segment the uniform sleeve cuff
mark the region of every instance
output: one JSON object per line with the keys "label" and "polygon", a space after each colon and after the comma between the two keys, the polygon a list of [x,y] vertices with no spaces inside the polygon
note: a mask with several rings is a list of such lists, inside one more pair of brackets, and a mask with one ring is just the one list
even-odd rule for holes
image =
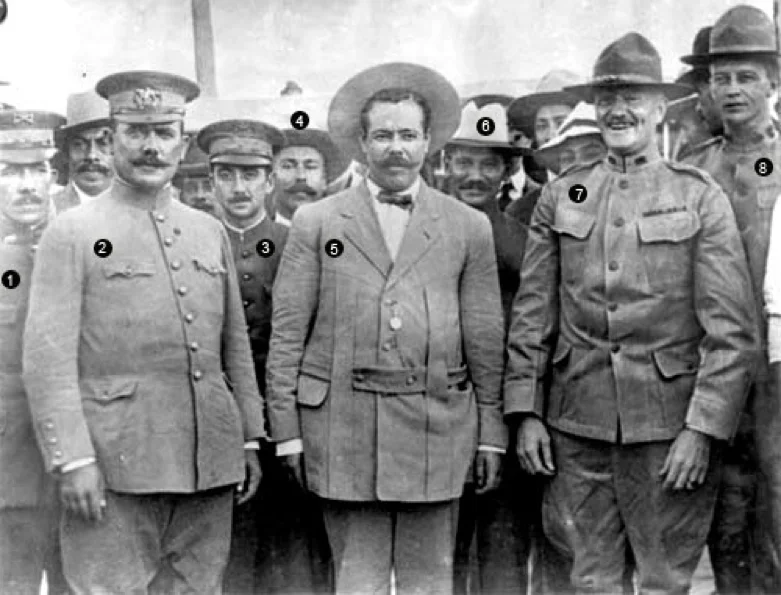
{"label": "uniform sleeve cuff", "polygon": [[506,453],[506,449],[490,445],[486,445],[480,444],[476,450],[484,452],[494,452],[504,454]]}
{"label": "uniform sleeve cuff", "polygon": [[303,441],[299,438],[284,441],[276,444],[276,456],[285,456],[303,453]]}
{"label": "uniform sleeve cuff", "polygon": [[770,363],[775,363],[781,361],[781,318],[774,316],[770,316],[768,319],[768,355]]}
{"label": "uniform sleeve cuff", "polygon": [[67,473],[96,463],[96,457],[85,457],[65,464],[60,467],[59,470],[62,473]]}

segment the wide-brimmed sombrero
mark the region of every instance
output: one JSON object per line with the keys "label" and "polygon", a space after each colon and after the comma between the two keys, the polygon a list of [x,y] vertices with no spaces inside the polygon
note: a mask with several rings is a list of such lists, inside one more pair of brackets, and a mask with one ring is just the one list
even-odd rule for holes
{"label": "wide-brimmed sombrero", "polygon": [[327,179],[329,183],[337,178],[346,170],[350,160],[344,156],[342,152],[332,139],[329,133],[323,130],[308,128],[300,130],[290,128],[281,130],[286,140],[283,147],[298,146],[306,146],[311,147],[319,151],[325,160]]}

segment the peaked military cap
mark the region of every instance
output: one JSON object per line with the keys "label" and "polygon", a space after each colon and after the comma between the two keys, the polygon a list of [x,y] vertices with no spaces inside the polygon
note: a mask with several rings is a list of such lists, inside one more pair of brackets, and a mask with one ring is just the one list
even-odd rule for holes
{"label": "peaked military cap", "polygon": [[365,70],[352,77],[339,89],[330,103],[328,117],[328,127],[333,139],[348,158],[364,163],[365,159],[359,140],[362,135],[360,115],[366,104],[372,96],[384,89],[401,88],[412,90],[422,96],[431,110],[430,129],[429,156],[443,147],[457,129],[460,121],[460,103],[458,93],[451,83],[440,74],[432,69],[415,64],[399,62],[378,65]]}
{"label": "peaked military cap", "polygon": [[320,152],[325,162],[327,181],[330,182],[337,178],[346,170],[350,160],[346,158],[342,152],[326,131],[310,128],[299,130],[290,128],[282,131],[285,138],[285,147],[302,146],[312,147]]}
{"label": "peaked military cap", "polygon": [[65,118],[58,113],[42,111],[6,110],[0,112],[0,161],[15,163],[32,163],[49,160],[53,157],[56,151],[54,136],[55,130],[65,123]]}
{"label": "peaked military cap", "polygon": [[536,115],[540,108],[546,105],[562,104],[574,107],[579,101],[577,96],[565,90],[566,86],[573,85],[581,82],[583,78],[577,74],[563,69],[554,69],[543,76],[538,83],[533,93],[519,97],[510,104],[507,109],[507,116],[511,124],[516,126],[530,139],[534,139],[534,124]]}
{"label": "peaked military cap", "polygon": [[128,71],[110,75],[97,82],[96,91],[101,97],[108,99],[111,117],[119,121],[131,123],[154,123],[178,121],[183,120],[185,113],[185,105],[200,95],[200,90],[197,84],[181,76],[155,71]]}
{"label": "peaked military cap", "polygon": [[662,78],[661,56],[649,40],[637,32],[630,32],[607,46],[598,57],[594,67],[592,79],[586,84],[565,87],[565,90],[576,94],[589,103],[594,102],[594,91],[599,88],[610,88],[626,86],[633,86],[658,90],[671,100],[683,97],[694,92],[689,86],[664,82]]}
{"label": "peaked military cap", "polygon": [[284,145],[285,139],[281,132],[275,127],[261,121],[245,119],[235,119],[218,121],[207,126],[200,131],[197,137],[197,142],[200,149],[209,155],[210,164],[223,164],[257,166],[271,166],[275,152]]}
{"label": "peaked military cap", "polygon": [[779,55],[776,38],[775,28],[771,19],[763,10],[747,5],[739,5],[730,9],[721,16],[714,25],[709,38],[710,46],[707,58],[709,63],[718,58],[758,56],[776,57]]}

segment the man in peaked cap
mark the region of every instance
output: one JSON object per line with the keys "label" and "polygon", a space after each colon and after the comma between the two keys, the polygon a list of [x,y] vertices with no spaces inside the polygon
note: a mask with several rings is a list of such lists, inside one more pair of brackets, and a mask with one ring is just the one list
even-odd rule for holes
{"label": "man in peaked cap", "polygon": [[656,142],[656,128],[663,119],[667,100],[686,95],[689,89],[662,82],[660,55],[647,39],[633,31],[609,45],[598,57],[590,83],[567,88],[595,106],[597,121],[608,149],[604,160],[572,168],[544,188],[532,218],[508,342],[508,363],[504,384],[505,414],[520,416],[518,451],[524,470],[551,477],[544,494],[543,522],[548,538],[574,560],[570,577],[577,592],[620,593],[629,552],[636,562],[639,592],[686,592],[705,545],[718,483],[720,442],[733,437],[747,389],[756,341],[756,320],[747,264],[729,201],[715,182],[697,169],[662,160]]}
{"label": "man in peaked cap", "polygon": [[289,227],[293,215],[299,206],[323,198],[330,184],[345,172],[349,163],[326,131],[308,128],[303,130],[284,129],[285,144],[276,155],[274,161],[274,170],[276,187],[274,196],[275,210],[275,221]]}
{"label": "man in peaked cap", "polygon": [[58,142],[67,157],[69,177],[68,185],[60,192],[54,196],[54,203],[58,212],[92,200],[108,188],[113,178],[113,144],[108,102],[91,90],[87,92],[69,95],[67,107],[67,124],[58,131]]}
{"label": "man in peaked cap", "polygon": [[503,332],[502,310],[491,228],[486,216],[428,187],[418,175],[427,156],[443,147],[458,127],[460,112],[458,94],[448,81],[431,69],[408,63],[388,63],[364,70],[342,86],[329,107],[329,131],[346,156],[368,164],[368,177],[358,185],[297,210],[275,284],[271,343],[267,373],[269,418],[278,453],[306,487],[320,497],[334,560],[336,593],[381,592],[389,587],[393,571],[397,593],[452,593],[456,506],[473,459],[480,488],[495,488],[506,443],[500,396]]}
{"label": "man in peaked cap", "polygon": [[208,213],[222,220],[222,209],[215,199],[209,164],[208,155],[199,148],[194,137],[189,143],[184,157],[180,163],[172,183],[179,189],[181,202],[191,207]]}
{"label": "man in peaked cap", "polygon": [[30,312],[24,338],[24,377],[38,440],[47,470],[58,476],[64,508],[61,537],[65,574],[74,593],[185,592],[218,592],[229,555],[232,505],[252,497],[259,483],[258,440],[264,436],[263,400],[259,395],[229,240],[219,221],[176,201],[170,184],[187,141],[183,134],[184,105],[198,95],[198,86],[184,78],[160,72],[136,71],[111,75],[99,81],[96,91],[108,100],[112,120],[116,177],[102,198],[61,214],[42,236],[32,282]]}
{"label": "man in peaked cap", "polygon": [[50,190],[55,174],[48,163],[54,153],[54,130],[65,122],[62,116],[48,112],[0,111],[0,281],[0,408],[2,415],[0,423],[0,517],[0,592],[38,594],[45,568],[50,592],[65,593],[67,589],[61,574],[59,549],[56,482],[46,473],[36,440],[22,379],[22,341],[35,253],[40,236],[53,213]]}
{"label": "man in peaked cap", "polygon": [[[762,10],[740,4],[724,13],[714,25],[710,37],[710,48],[706,58],[710,71],[710,91],[724,124],[724,134],[696,147],[685,161],[710,173],[730,199],[738,224],[751,273],[757,316],[764,322],[762,293],[770,234],[772,209],[781,191],[781,139],[773,123],[768,101],[778,89],[778,53],[773,22]],[[766,531],[771,533],[776,560],[781,552],[781,454],[777,438],[781,423],[777,395],[772,384],[776,369],[768,367],[765,322],[761,326],[761,347],[755,354],[757,373],[736,439],[726,454],[724,494],[711,538],[718,587],[721,592],[747,592],[768,587],[755,584],[765,580],[761,568],[754,568],[755,575],[752,579],[752,558],[766,561],[769,556]],[[738,485],[747,506],[737,510],[725,501]],[[775,592],[781,587],[779,568],[775,568],[775,584],[769,587]],[[768,159],[775,167],[762,169],[759,159]]]}

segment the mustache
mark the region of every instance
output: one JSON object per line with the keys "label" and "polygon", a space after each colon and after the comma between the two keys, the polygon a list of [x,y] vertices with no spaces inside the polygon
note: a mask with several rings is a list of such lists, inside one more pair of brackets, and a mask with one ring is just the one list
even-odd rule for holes
{"label": "mustache", "polygon": [[249,201],[253,198],[248,194],[234,194],[228,201],[232,203],[237,202],[244,202]]}
{"label": "mustache", "polygon": [[484,182],[480,180],[471,181],[458,185],[459,190],[465,190],[463,191],[474,190],[486,192],[491,191],[491,186]]}
{"label": "mustache", "polygon": [[307,184],[302,182],[298,182],[284,190],[287,193],[293,194],[300,193],[304,193],[311,196],[315,196],[317,193],[314,189]]}
{"label": "mustache", "polygon": [[111,173],[109,168],[99,163],[95,162],[85,162],[76,168],[76,173],[83,173],[92,172],[103,173],[104,175],[108,175]]}
{"label": "mustache", "polygon": [[391,167],[395,166],[404,167],[409,167],[413,164],[409,160],[401,156],[392,155],[383,160],[378,163],[382,167]]}
{"label": "mustache", "polygon": [[136,159],[130,161],[133,166],[139,167],[144,166],[148,166],[162,168],[166,168],[171,166],[171,164],[156,157],[150,157],[144,157]]}
{"label": "mustache", "polygon": [[605,119],[605,123],[607,126],[611,126],[615,124],[620,124],[635,125],[637,121],[633,118],[627,117],[613,117]]}
{"label": "mustache", "polygon": [[19,195],[11,201],[11,205],[18,206],[29,204],[30,205],[41,205],[44,203],[44,199],[39,194],[31,192],[27,192]]}

